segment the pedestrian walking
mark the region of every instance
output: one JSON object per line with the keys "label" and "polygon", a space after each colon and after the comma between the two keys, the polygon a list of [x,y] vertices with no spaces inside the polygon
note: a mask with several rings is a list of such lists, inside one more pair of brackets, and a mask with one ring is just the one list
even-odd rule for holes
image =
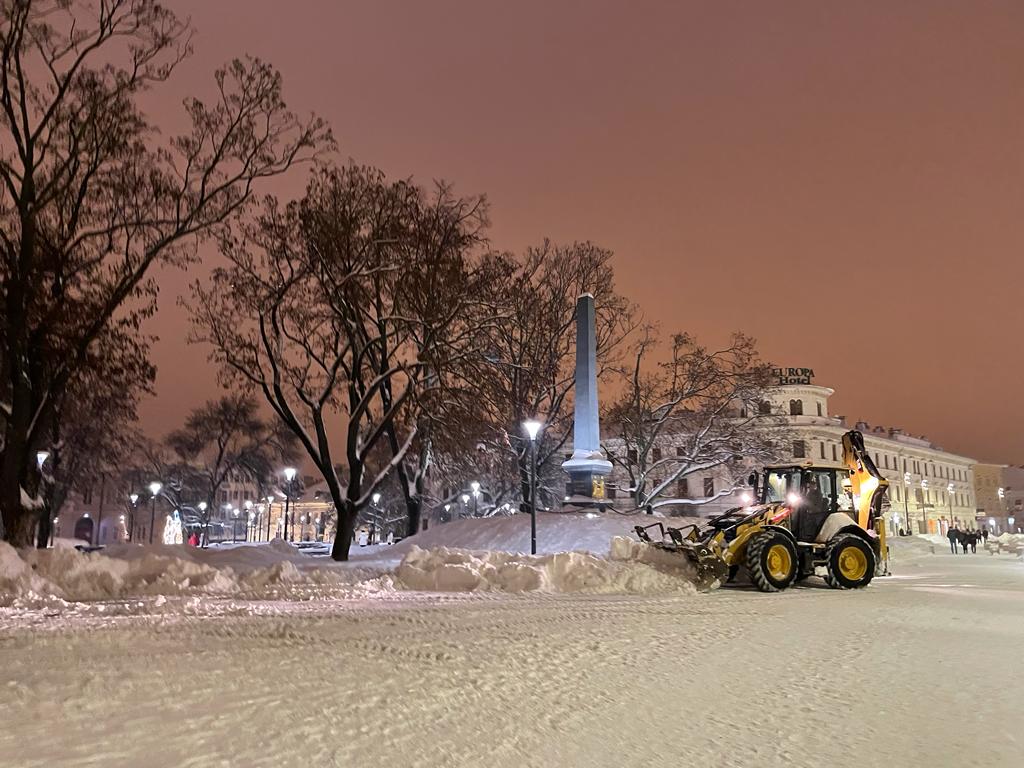
{"label": "pedestrian walking", "polygon": [[957,546],[959,539],[959,530],[955,527],[950,527],[947,533],[947,537],[950,543],[951,551],[952,554],[957,554]]}
{"label": "pedestrian walking", "polygon": [[987,528],[988,527],[983,527],[982,532],[983,543],[987,545],[987,540],[989,536],[989,532]]}

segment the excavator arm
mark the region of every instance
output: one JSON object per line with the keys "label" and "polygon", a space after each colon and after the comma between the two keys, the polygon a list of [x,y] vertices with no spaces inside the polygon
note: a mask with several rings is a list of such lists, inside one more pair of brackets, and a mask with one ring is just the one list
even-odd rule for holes
{"label": "excavator arm", "polygon": [[843,460],[850,473],[850,480],[857,508],[857,521],[859,526],[867,530],[874,529],[876,520],[880,519],[882,505],[889,483],[881,474],[864,446],[863,435],[858,430],[852,430],[845,433],[842,438],[843,448]]}

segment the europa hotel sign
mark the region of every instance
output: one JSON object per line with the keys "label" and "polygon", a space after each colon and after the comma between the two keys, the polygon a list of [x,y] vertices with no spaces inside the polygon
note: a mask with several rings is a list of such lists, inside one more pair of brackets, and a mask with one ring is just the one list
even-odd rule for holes
{"label": "europa hotel sign", "polygon": [[773,373],[776,378],[779,385],[811,384],[814,374],[813,369],[807,368],[774,368]]}

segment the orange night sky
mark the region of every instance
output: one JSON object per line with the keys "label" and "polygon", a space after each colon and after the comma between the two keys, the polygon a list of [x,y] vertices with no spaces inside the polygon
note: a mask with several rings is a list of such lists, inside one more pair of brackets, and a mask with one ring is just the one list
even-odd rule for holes
{"label": "orange night sky", "polygon": [[[856,3],[834,0],[751,2],[382,1],[168,0],[167,4],[196,25],[195,53],[169,84],[146,98],[156,119],[176,115],[183,94],[209,95],[214,67],[246,52],[270,60],[282,71],[290,107],[329,119],[339,142],[339,156],[377,165],[392,175],[450,179],[461,193],[486,193],[492,201],[493,245],[514,250],[543,239],[589,239],[616,251],[619,287],[667,332],[687,330],[712,343],[737,328],[757,336],[765,355],[780,365],[814,367],[817,383],[834,387],[833,411],[927,435],[947,449],[981,460],[1024,463],[1021,331],[1024,224],[1024,3],[980,0]],[[168,431],[218,388],[204,349],[185,346],[185,314],[174,304],[188,277],[163,273],[160,313],[148,328],[157,334],[158,398],[143,406],[145,425],[156,434]],[[288,195],[302,189],[301,173],[277,188]]]}

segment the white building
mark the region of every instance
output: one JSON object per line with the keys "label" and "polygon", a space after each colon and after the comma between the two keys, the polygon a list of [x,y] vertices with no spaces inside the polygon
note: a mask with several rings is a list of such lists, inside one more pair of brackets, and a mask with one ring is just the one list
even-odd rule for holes
{"label": "white building", "polygon": [[[806,369],[784,369],[804,375],[780,375],[781,384],[771,391],[768,402],[762,405],[762,414],[776,416],[782,423],[782,454],[776,464],[801,464],[808,462],[819,465],[842,467],[842,435],[853,427],[863,432],[865,446],[881,473],[890,483],[885,513],[892,532],[908,528],[913,532],[945,532],[950,525],[975,527],[975,495],[972,459],[945,451],[924,437],[913,437],[899,429],[868,425],[864,421],[849,426],[843,416],[832,415],[828,404],[834,389],[811,384],[813,373]],[[736,483],[724,470],[693,474],[679,480],[666,496],[696,500],[715,499],[705,504],[686,505],[674,511],[685,514],[713,515],[740,505],[745,490],[739,487],[730,495],[713,498]],[[621,507],[630,504],[622,490],[629,484],[622,468],[616,467],[610,479],[609,496]],[[655,462],[666,452],[676,450],[673,435],[667,435],[653,457]],[[617,442],[614,438],[608,441],[609,446]]]}
{"label": "white building", "polygon": [[976,519],[979,527],[985,527],[997,534],[1006,532],[1017,533],[1024,530],[1024,468],[1016,466],[993,464],[977,464],[974,468],[974,480],[976,496]]}
{"label": "white building", "polygon": [[875,426],[860,421],[850,427],[844,417],[831,415],[828,401],[835,390],[809,383],[780,385],[771,393],[772,411],[785,417],[787,437],[782,463],[811,461],[816,464],[842,466],[842,435],[852,427],[862,432],[866,449],[880,472],[889,482],[887,518],[893,530],[907,529],[908,519],[911,532],[944,533],[950,525],[975,527],[974,459],[948,452],[922,436],[915,437],[898,428]]}

